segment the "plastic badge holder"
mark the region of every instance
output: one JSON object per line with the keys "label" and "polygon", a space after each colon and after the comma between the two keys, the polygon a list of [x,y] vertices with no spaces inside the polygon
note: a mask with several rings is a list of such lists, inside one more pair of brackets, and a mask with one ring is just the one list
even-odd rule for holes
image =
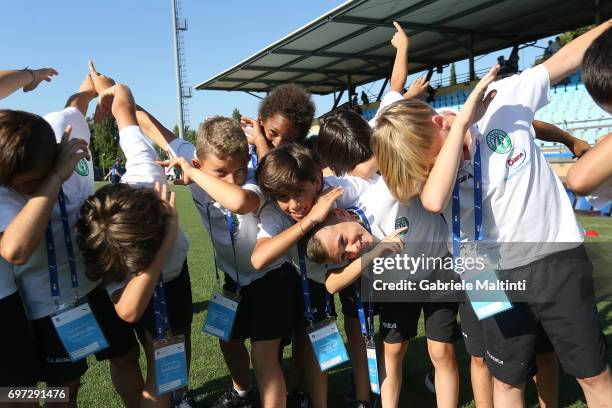
{"label": "plastic badge holder", "polygon": [[186,357],[184,336],[180,335],[165,338],[161,340],[155,341],[154,346],[156,385],[158,396],[187,386],[188,382]]}
{"label": "plastic badge holder", "polygon": [[65,307],[52,316],[52,321],[68,355],[73,363],[78,361],[92,354],[107,348],[108,344],[94,316],[88,303],[87,302],[71,307]]}
{"label": "plastic badge holder", "polygon": [[373,341],[369,341],[366,345],[366,351],[371,391],[375,394],[380,395],[380,390],[378,370],[377,362],[376,349],[375,345]]}
{"label": "plastic badge holder", "polygon": [[226,342],[230,340],[231,335],[240,299],[239,297],[227,292],[221,294],[214,290],[209,303],[207,316],[203,327],[203,331],[216,337]]}
{"label": "plastic badge holder", "polygon": [[349,360],[344,343],[340,335],[335,320],[326,319],[308,328],[307,332],[317,359],[319,363],[321,371],[325,371]]}

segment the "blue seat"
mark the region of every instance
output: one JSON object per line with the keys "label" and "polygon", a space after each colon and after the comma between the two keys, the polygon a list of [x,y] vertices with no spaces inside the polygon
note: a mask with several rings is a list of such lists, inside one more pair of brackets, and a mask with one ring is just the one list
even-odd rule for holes
{"label": "blue seat", "polygon": [[575,206],[576,202],[576,197],[575,195],[570,189],[566,188],[566,192],[569,200],[572,206],[572,208]]}
{"label": "blue seat", "polygon": [[591,211],[593,208],[585,197],[581,196],[579,196],[574,206],[575,210],[582,211]]}
{"label": "blue seat", "polygon": [[609,201],[607,205],[600,209],[600,212],[601,216],[610,216],[612,212],[612,201]]}

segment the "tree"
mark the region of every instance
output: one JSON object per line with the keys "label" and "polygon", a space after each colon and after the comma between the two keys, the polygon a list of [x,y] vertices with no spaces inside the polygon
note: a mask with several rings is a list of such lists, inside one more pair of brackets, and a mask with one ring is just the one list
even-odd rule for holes
{"label": "tree", "polygon": [[450,85],[456,85],[457,83],[456,74],[455,65],[453,62],[450,67]]}
{"label": "tree", "polygon": [[113,117],[108,117],[99,123],[94,123],[91,118],[87,118],[87,122],[91,133],[90,149],[94,167],[98,168],[102,171],[109,169],[113,164],[117,158],[125,162],[125,158],[119,144],[119,132],[115,121]]}
{"label": "tree", "polygon": [[242,115],[241,115],[240,111],[236,108],[235,108],[232,113],[232,118],[235,122],[239,123]]}
{"label": "tree", "polygon": [[[191,129],[187,126],[185,127],[184,136],[184,140],[188,141],[193,144],[195,145],[197,132],[193,129]],[[172,131],[178,138],[179,136],[179,132],[178,127],[179,126],[175,125]]]}

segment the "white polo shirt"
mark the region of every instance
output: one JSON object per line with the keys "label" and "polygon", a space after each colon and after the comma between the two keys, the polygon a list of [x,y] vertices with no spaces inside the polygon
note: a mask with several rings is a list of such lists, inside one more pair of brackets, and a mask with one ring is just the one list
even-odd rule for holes
{"label": "white polo shirt", "polygon": [[[230,234],[226,221],[226,216],[229,212],[213,200],[204,190],[194,183],[190,185],[192,196],[203,225],[212,241],[219,269],[227,274],[236,282],[238,275],[240,285],[245,286],[262,277],[269,271],[279,267],[286,261],[282,258],[262,270],[256,270],[252,265],[250,260],[257,237],[259,219],[257,215],[265,203],[265,198],[260,189],[256,184],[254,177],[254,170],[249,167],[246,183],[241,187],[254,192],[259,196],[260,206],[257,211],[242,215],[237,213],[232,215],[234,228],[232,233],[234,238],[235,258]],[[195,157],[195,147],[186,140],[176,139],[169,143],[176,155],[182,157],[191,162]],[[210,224],[207,216],[210,212]]]}
{"label": "white polo shirt", "polygon": [[[483,213],[483,225],[485,252],[493,266],[499,269],[508,269],[526,265],[558,251],[578,246],[583,240],[583,229],[578,223],[563,186],[534,141],[535,135],[532,123],[536,111],[549,102],[549,73],[542,64],[524,72],[493,83],[489,89],[497,89],[497,94],[489,106],[484,116],[477,124],[478,131],[472,131],[471,159],[463,163],[459,170],[461,214],[461,240],[474,240],[474,173],[473,160],[476,138],[480,141],[482,169]],[[444,213],[452,234],[452,197]],[[531,245],[510,245],[506,243],[531,243]]]}
{"label": "white polo shirt", "polygon": [[[16,281],[21,293],[29,319],[39,319],[52,314],[55,310],[50,287],[46,242],[43,238],[26,264],[14,266]],[[81,206],[85,199],[93,193],[93,169],[91,163],[83,159],[78,163],[73,173],[63,184],[69,227],[70,225],[78,279],[78,296],[83,297],[96,287],[98,283],[88,279],[85,274],[85,266],[76,241],[75,227]],[[71,280],[59,205],[56,203],[52,209],[51,220],[56,256],[60,294],[59,303],[71,303],[74,298],[71,286]],[[90,132],[84,117],[77,109],[71,107],[59,112],[50,113],[44,117],[53,129],[58,143],[60,142],[66,125],[72,125],[72,132],[69,138],[79,138],[90,142]],[[0,229],[2,233],[30,199],[8,188],[0,187]]]}

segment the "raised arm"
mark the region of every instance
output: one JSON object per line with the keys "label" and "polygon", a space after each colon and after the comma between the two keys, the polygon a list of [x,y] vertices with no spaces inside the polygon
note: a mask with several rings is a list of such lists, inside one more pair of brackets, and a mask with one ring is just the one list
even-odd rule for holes
{"label": "raised arm", "polygon": [[567,44],[551,57],[543,63],[549,74],[551,86],[556,84],[563,79],[581,67],[582,61],[586,50],[596,38],[609,28],[612,27],[612,18],[573,40]]}
{"label": "raised arm", "polygon": [[86,117],[89,105],[89,104],[97,95],[97,93],[93,82],[89,75],[87,75],[81,84],[78,92],[70,96],[67,101],[65,107],[73,107],[77,109]]}
{"label": "raised arm", "polygon": [[139,126],[136,117],[136,106],[130,88],[123,84],[117,84],[107,89],[99,95],[99,105],[102,110],[102,114],[107,111],[110,111],[115,118],[119,130],[128,126]]}
{"label": "raised arm", "polygon": [[569,188],[577,194],[586,195],[594,191],[601,185],[608,181],[612,176],[612,134],[609,134],[592,148],[569,169],[566,181]]}
{"label": "raised arm", "polygon": [[28,92],[34,90],[43,80],[47,82],[51,82],[51,77],[59,73],[53,68],[31,69],[26,68],[21,70],[0,70],[0,99],[5,98],[22,87],[24,92]]}
{"label": "raised arm", "polygon": [[590,149],[590,145],[582,139],[577,138],[566,132],[556,126],[549,123],[536,120],[532,123],[536,134],[536,138],[543,141],[561,143],[565,145],[572,153],[576,157],[580,157]]}
{"label": "raised arm", "polygon": [[397,30],[392,39],[391,43],[396,50],[396,55],[391,76],[391,82],[390,89],[399,93],[402,94],[406,83],[408,72],[408,58],[409,38],[398,22],[393,22],[393,24]]}
{"label": "raised arm", "polygon": [[440,213],[444,211],[452,194],[462,156],[465,136],[470,126],[481,118],[495,94],[493,90],[485,98],[485,93],[489,85],[494,79],[500,67],[495,65],[478,83],[466,101],[464,106],[455,119],[425,183],[420,195],[424,208],[431,212]]}
{"label": "raised arm", "polygon": [[137,105],[136,108],[136,116],[138,123],[144,134],[148,136],[153,142],[165,151],[168,151],[169,145],[171,142],[177,138],[175,134],[168,129],[162,124],[152,115],[144,109]]}

